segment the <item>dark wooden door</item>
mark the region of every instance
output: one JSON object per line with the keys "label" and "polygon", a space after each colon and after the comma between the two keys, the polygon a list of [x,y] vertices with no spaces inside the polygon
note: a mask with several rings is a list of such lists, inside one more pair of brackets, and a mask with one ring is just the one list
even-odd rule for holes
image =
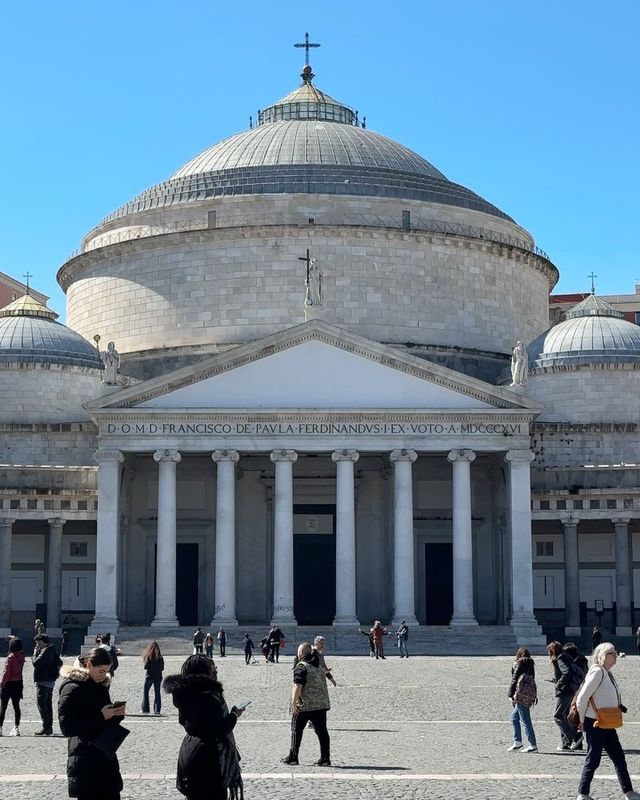
{"label": "dark wooden door", "polygon": [[[309,515],[312,519],[316,514],[323,523],[323,529],[331,531],[318,534],[307,532],[297,534],[294,526],[294,614],[299,625],[331,625],[335,616],[335,572],[336,568],[335,539],[335,506],[295,505],[294,515]],[[328,515],[331,515],[329,528],[326,527]]]}
{"label": "dark wooden door", "polygon": [[176,612],[180,625],[192,626],[198,624],[198,543],[179,543],[177,547],[176,570]]}
{"label": "dark wooden door", "polygon": [[453,581],[452,558],[452,543],[425,543],[426,625],[448,625],[451,619],[453,611]]}

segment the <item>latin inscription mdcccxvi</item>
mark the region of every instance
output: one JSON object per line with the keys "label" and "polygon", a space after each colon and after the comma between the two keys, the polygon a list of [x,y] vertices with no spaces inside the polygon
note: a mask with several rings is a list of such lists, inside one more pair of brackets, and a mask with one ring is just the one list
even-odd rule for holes
{"label": "latin inscription mdcccxvi", "polygon": [[102,423],[101,434],[114,435],[135,435],[201,436],[212,435],[261,436],[375,436],[403,435],[426,436],[494,435],[515,436],[528,434],[528,422],[459,422],[455,421],[429,422],[348,422],[344,421],[328,422],[281,421],[275,422],[248,421],[180,422],[133,422]]}

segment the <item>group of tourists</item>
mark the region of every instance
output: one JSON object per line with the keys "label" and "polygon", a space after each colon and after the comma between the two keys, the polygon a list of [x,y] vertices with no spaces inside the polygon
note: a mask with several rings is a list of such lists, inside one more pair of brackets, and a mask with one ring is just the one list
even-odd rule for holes
{"label": "group of tourists", "polygon": [[[198,627],[192,638],[193,644],[193,655],[204,654],[209,658],[213,658],[214,640],[213,636],[209,631],[205,634],[201,627]],[[223,627],[220,627],[216,635],[216,639],[218,643],[219,653],[220,657],[226,657],[227,634]]]}
{"label": "group of tourists", "polygon": [[[369,644],[369,653],[370,657],[378,659],[386,659],[384,652],[384,642],[383,637],[390,633],[389,629],[384,627],[380,621],[376,620],[370,630],[363,630],[358,627],[359,633],[367,637]],[[400,652],[400,658],[409,658],[408,647],[409,629],[407,623],[403,620],[395,633],[396,641],[396,645]]]}
{"label": "group of tourists", "polygon": [[[556,750],[572,752],[582,750],[584,741],[587,745],[586,756],[579,783],[577,800],[591,800],[589,793],[594,775],[600,764],[603,751],[607,753],[613,764],[623,795],[629,800],[640,800],[640,795],[634,791],[617,731],[623,724],[623,715],[627,709],[622,703],[620,691],[612,672],[617,660],[618,654],[613,644],[600,641],[595,644],[590,668],[586,657],[579,653],[577,646],[570,642],[563,645],[555,641],[546,646],[553,675],[549,680],[554,683],[556,702],[553,718],[560,731],[561,741]],[[536,737],[531,717],[531,709],[538,699],[535,677],[535,664],[527,648],[519,648],[511,672],[511,680],[508,692],[512,705],[511,721],[514,740],[508,750],[529,753],[538,752]],[[525,748],[522,735],[523,727],[528,741]]]}

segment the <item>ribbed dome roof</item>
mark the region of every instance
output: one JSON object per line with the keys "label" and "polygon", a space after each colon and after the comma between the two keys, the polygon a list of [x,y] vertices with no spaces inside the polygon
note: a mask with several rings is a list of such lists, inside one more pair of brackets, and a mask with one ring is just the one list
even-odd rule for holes
{"label": "ribbed dome roof", "polygon": [[570,365],[612,363],[640,363],[640,327],[624,319],[622,314],[601,298],[591,295],[567,313],[564,321],[556,325],[534,340],[528,347],[529,362],[532,369],[556,365]]}
{"label": "ribbed dome roof", "polygon": [[152,208],[220,196],[289,193],[356,195],[413,199],[468,208],[510,220],[508,216],[473,192],[448,180],[439,170],[407,147],[365,128],[354,111],[311,85],[313,74],[305,68],[302,85],[281,100],[260,112],[257,126],[213,145],[190,160],[165,182],[152,187],[107,217],[103,222]]}
{"label": "ribbed dome roof", "polygon": [[95,348],[76,332],[55,321],[56,314],[27,294],[0,310],[0,364],[27,363],[69,365],[99,369],[103,368],[101,360]]}

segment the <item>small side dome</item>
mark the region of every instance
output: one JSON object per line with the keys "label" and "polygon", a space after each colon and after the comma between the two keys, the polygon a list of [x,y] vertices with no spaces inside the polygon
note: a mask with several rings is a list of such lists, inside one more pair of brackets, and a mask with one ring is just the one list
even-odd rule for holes
{"label": "small side dome", "polygon": [[103,366],[99,355],[95,348],[79,334],[56,321],[58,315],[29,295],[25,295],[0,310],[0,364],[43,364],[67,365],[101,370]]}
{"label": "small side dome", "polygon": [[601,298],[591,295],[565,314],[565,320],[540,335],[528,347],[529,364],[531,372],[546,367],[609,364],[640,364],[640,326],[625,320],[622,314]]}

